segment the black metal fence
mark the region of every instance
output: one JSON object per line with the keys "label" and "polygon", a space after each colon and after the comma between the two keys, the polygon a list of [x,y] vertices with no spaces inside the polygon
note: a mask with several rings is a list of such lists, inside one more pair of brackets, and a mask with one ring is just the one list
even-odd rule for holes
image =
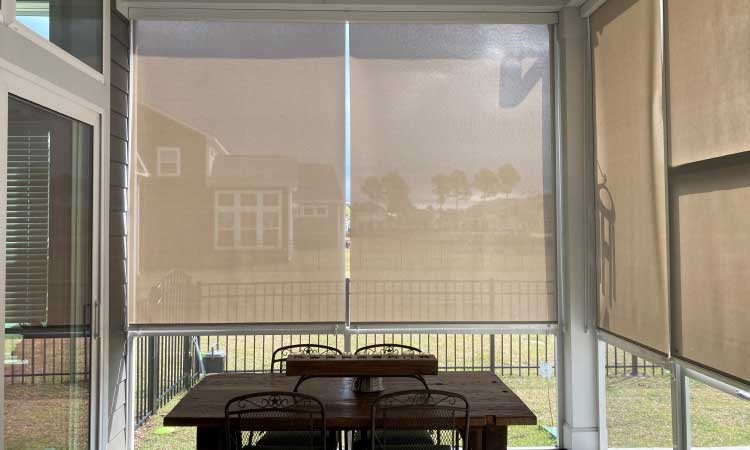
{"label": "black metal fence", "polygon": [[[474,370],[491,370],[502,376],[541,376],[547,367],[551,376],[556,376],[555,336],[543,334],[435,334],[382,333],[378,334],[302,334],[268,335],[256,334],[221,336],[176,337],[154,336],[134,338],[136,373],[136,399],[135,412],[137,425],[141,424],[183,390],[188,388],[198,381],[200,375],[195,344],[199,346],[202,352],[221,351],[225,356],[225,372],[269,373],[272,350],[281,346],[302,343],[318,343],[353,350],[362,346],[376,343],[393,342],[415,346],[438,356],[441,371]],[[607,374],[611,376],[652,376],[665,374],[663,369],[616,347],[607,345]]]}
{"label": "black metal fence", "polygon": [[[299,332],[295,334],[274,335],[262,334],[249,334],[226,336],[145,336],[133,338],[131,350],[134,367],[134,417],[137,427],[199,380],[201,375],[198,348],[204,353],[219,350],[225,353],[224,371],[261,373],[270,372],[271,352],[280,346],[301,343],[319,343],[351,350],[374,343],[395,342],[415,346],[438,357],[441,371],[472,370],[491,370],[502,376],[536,377],[548,373],[555,377],[556,359],[555,336],[543,334],[433,334],[417,333],[317,334]],[[64,336],[36,334],[25,336],[13,345],[16,364],[5,364],[5,384],[67,383],[76,377],[88,378],[90,369],[90,341],[88,337],[71,338]],[[609,344],[606,348],[607,372],[608,376],[657,376],[665,374],[666,370]]]}
{"label": "black metal fence", "polygon": [[91,340],[89,336],[74,332],[53,330],[35,330],[16,333],[5,333],[5,349],[4,378],[6,384],[57,384],[80,380],[86,380],[90,378],[91,347]]}
{"label": "black metal fence", "polygon": [[133,383],[135,403],[134,408],[135,422],[137,427],[181,392],[189,388],[200,378],[199,363],[195,345],[192,337],[180,336],[150,336],[132,339],[133,344],[130,350],[133,354],[134,370],[136,377],[135,383]]}

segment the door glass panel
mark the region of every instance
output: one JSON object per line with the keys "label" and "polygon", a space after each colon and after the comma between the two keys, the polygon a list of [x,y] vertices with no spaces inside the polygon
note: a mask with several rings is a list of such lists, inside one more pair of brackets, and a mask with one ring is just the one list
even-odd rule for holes
{"label": "door glass panel", "polygon": [[5,398],[4,444],[6,450],[88,449],[91,379],[92,224],[92,185],[93,127],[14,97],[9,98],[7,191],[5,341],[4,354]]}

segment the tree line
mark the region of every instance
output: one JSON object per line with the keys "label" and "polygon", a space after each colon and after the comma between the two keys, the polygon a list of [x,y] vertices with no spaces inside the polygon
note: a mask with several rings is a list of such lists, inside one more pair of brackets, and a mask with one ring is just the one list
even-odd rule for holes
{"label": "tree line", "polygon": [[[470,199],[474,191],[479,192],[481,199],[489,199],[502,194],[507,198],[517,186],[521,180],[521,176],[512,164],[504,164],[495,170],[487,169],[480,169],[471,180],[464,171],[456,170],[447,174],[436,174],[431,178],[432,186],[432,191],[441,210],[448,200],[453,200],[457,212],[459,201]],[[402,176],[395,172],[391,172],[383,176],[369,176],[362,182],[361,191],[374,203],[382,207],[389,213],[397,213],[409,211],[413,206],[409,197],[410,193],[410,188]]]}

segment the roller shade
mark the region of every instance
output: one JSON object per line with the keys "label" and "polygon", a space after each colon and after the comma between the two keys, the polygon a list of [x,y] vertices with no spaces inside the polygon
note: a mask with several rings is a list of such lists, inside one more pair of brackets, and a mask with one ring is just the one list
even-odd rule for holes
{"label": "roller shade", "polygon": [[664,353],[669,351],[668,327],[666,213],[660,25],[660,6],[657,0],[609,0],[590,17],[594,86],[595,137],[597,174],[596,198],[597,204],[598,298],[599,311],[598,322],[600,328]]}
{"label": "roller shade", "polygon": [[750,318],[750,288],[747,281],[750,276],[750,216],[747,211],[750,198],[750,90],[750,3],[742,0],[711,2],[689,0],[668,3],[670,117],[671,155],[670,184],[671,195],[672,251],[673,354],[747,382],[750,378],[750,334],[746,331]]}
{"label": "roller shade", "polygon": [[344,258],[345,171],[344,166],[344,24],[146,21],[135,25],[135,119],[130,241],[134,243],[135,286],[129,310],[131,324],[182,324],[322,322],[344,321]]}
{"label": "roller shade", "polygon": [[750,380],[750,336],[746,328],[750,322],[750,307],[747,302],[750,297],[750,260],[747,253],[750,248],[750,214],[747,209],[750,198],[750,161],[744,164],[682,174],[672,176],[671,184],[672,204],[672,247],[673,275],[672,294],[674,301],[674,328],[672,353],[744,380]]}
{"label": "roller shade", "polygon": [[549,30],[545,25],[514,25],[352,24],[350,31],[351,61],[351,280],[350,309],[352,322],[556,322],[554,212],[554,165],[552,145]]}
{"label": "roller shade", "polygon": [[667,18],[669,41],[670,134],[671,142],[671,164],[675,166],[696,161],[750,150],[750,74],[750,3],[744,0],[723,0],[719,2],[709,2],[698,0],[668,2]]}

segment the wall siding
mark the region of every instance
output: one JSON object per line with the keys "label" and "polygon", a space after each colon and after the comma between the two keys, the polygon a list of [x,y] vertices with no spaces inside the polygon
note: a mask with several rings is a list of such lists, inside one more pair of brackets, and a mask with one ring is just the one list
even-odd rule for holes
{"label": "wall siding", "polygon": [[130,37],[129,20],[115,11],[113,2],[111,21],[110,121],[110,229],[109,338],[109,380],[110,392],[109,405],[108,450],[124,450],[128,448],[127,439],[127,339],[126,335],[127,275],[127,188],[129,153],[128,121],[130,116],[129,105],[129,80],[130,62],[129,57]]}

